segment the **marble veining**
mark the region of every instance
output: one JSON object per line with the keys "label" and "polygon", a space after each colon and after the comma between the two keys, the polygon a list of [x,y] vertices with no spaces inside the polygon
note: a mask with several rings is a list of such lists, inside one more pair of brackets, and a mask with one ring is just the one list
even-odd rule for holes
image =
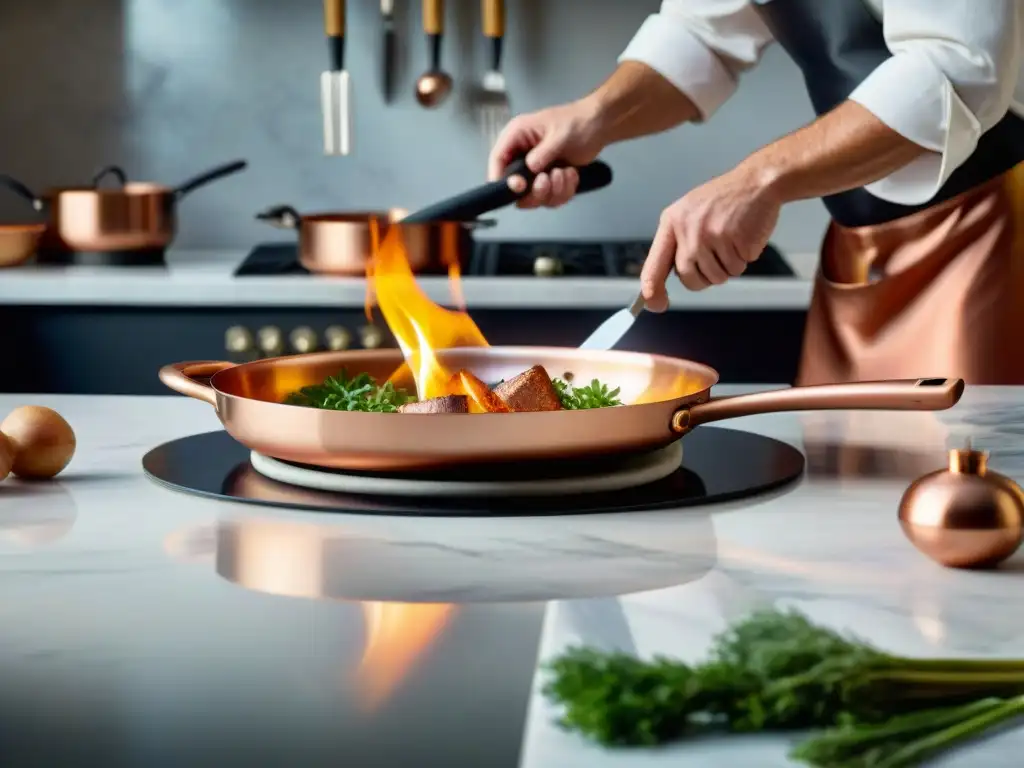
{"label": "marble veining", "polygon": [[[957,408],[941,413],[810,413],[752,416],[729,424],[789,441],[809,454],[808,477],[796,486],[752,502],[651,514],[527,518],[433,519],[324,515],[247,507],[172,493],[145,480],[138,465],[145,449],[159,442],[218,427],[211,408],[182,398],[1,396],[0,412],[31,401],[57,408],[79,434],[78,454],[65,475],[52,484],[0,483],[0,680],[0,714],[39,729],[55,706],[94,723],[92,748],[112,765],[142,765],[164,742],[147,740],[149,712],[176,738],[195,738],[192,765],[214,764],[211,755],[254,756],[252,765],[272,765],[286,747],[318,766],[360,755],[409,759],[390,745],[404,728],[406,748],[450,760],[477,760],[486,753],[508,766],[787,766],[785,737],[707,740],[654,751],[603,751],[552,725],[556,714],[539,694],[542,663],[569,645],[583,643],[638,653],[701,657],[712,634],[757,606],[794,605],[821,622],[855,632],[896,653],[1024,656],[1024,618],[1019,610],[1024,560],[1019,554],[994,573],[943,570],[910,547],[896,524],[896,505],[909,480],[944,463],[946,448],[968,439],[992,453],[992,468],[1023,481],[1024,388],[970,388]],[[1024,728],[978,743],[937,764],[995,767],[1018,765]],[[456,744],[466,723],[504,723],[487,744]],[[273,555],[246,573],[236,555],[253,540]],[[493,682],[489,700],[470,707],[482,675]],[[22,727],[16,747],[42,749]],[[395,638],[421,637],[419,647],[401,651]],[[214,735],[202,723],[220,723]],[[460,731],[448,720],[457,711]]]}

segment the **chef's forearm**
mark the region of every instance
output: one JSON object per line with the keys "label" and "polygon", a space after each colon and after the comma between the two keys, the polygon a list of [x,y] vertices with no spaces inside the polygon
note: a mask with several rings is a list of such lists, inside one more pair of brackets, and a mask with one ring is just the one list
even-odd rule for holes
{"label": "chef's forearm", "polygon": [[661,132],[699,118],[699,112],[691,100],[669,81],[653,69],[639,62],[626,61],[594,92],[580,101],[592,114],[605,145]]}
{"label": "chef's forearm", "polygon": [[888,176],[928,151],[891,129],[860,104],[848,101],[807,126],[766,146],[746,159],[741,167],[783,202],[788,202],[832,195],[872,183]]}

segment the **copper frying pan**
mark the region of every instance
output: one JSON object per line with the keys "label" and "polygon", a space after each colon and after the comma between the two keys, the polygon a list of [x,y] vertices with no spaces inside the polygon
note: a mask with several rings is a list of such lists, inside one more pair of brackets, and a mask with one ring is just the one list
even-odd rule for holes
{"label": "copper frying pan", "polygon": [[652,398],[654,402],[592,410],[499,414],[410,414],[331,411],[283,404],[284,396],[304,386],[317,384],[344,368],[352,374],[364,371],[384,382],[404,360],[399,350],[329,352],[283,357],[236,365],[229,362],[185,362],[164,366],[158,375],[163,383],[177,392],[212,404],[229,435],[250,449],[278,459],[334,468],[395,471],[472,463],[567,458],[656,448],[673,442],[703,423],[769,412],[830,409],[941,410],[955,405],[965,389],[962,379],[918,379],[793,388],[736,397],[710,398],[710,388],[719,380],[716,370],[693,361],[643,353],[542,347],[479,347],[439,350],[436,358],[451,370],[468,368],[486,382],[509,378],[534,365],[543,365],[551,376],[586,381],[596,378],[620,389],[623,403]]}

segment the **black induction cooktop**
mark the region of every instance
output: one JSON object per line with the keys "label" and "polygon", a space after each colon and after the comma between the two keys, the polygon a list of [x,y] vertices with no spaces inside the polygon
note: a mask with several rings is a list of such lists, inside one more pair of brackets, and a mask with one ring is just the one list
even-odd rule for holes
{"label": "black induction cooktop", "polygon": [[[469,277],[526,277],[535,276],[551,279],[562,277],[610,277],[637,278],[650,246],[649,240],[578,241],[574,240],[510,240],[506,241],[477,241],[464,274]],[[299,262],[297,247],[294,242],[259,244],[253,248],[234,274],[239,277],[310,274]],[[793,277],[796,273],[773,245],[769,244],[755,262],[751,263],[741,277]],[[558,275],[545,277],[545,269],[557,264]]]}
{"label": "black induction cooktop", "polygon": [[[190,436],[158,446],[145,455],[142,464],[147,476],[157,483],[182,492],[229,501],[332,513],[454,517],[523,516],[618,513],[670,509],[718,503],[757,495],[785,486],[801,477],[806,463],[803,454],[791,445],[758,434],[716,427],[703,427],[686,436],[680,468],[661,480],[627,490],[555,496],[412,497],[318,491],[290,485],[261,476],[249,461],[249,451],[223,431]],[[561,462],[519,463],[402,474],[405,479],[471,479],[482,474],[488,478],[571,476],[573,466],[583,463],[592,472],[603,460],[615,465],[615,458]],[[371,476],[375,473],[354,471],[347,474]]]}

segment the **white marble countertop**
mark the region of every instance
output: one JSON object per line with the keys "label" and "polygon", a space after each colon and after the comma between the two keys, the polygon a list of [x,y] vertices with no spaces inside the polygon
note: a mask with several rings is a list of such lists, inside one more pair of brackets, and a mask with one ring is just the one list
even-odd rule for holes
{"label": "white marble countertop", "polygon": [[[0,270],[0,305],[181,306],[362,308],[366,287],[363,279],[300,276],[234,277],[233,272],[248,253],[244,250],[170,250],[166,267],[96,267],[29,265]],[[463,293],[468,308],[550,309],[555,308],[618,308],[629,305],[636,296],[637,282],[624,278],[556,278],[468,277],[463,279]],[[744,309],[805,310],[809,304],[814,260],[798,256],[787,258],[797,273],[797,278],[740,278],[713,290],[690,293],[674,280],[669,285],[674,310]],[[433,301],[444,304],[451,303],[447,277],[422,277],[418,281]]]}
{"label": "white marble countertop", "polygon": [[[196,766],[224,764],[277,765],[284,754],[304,765],[384,765],[417,754],[431,764],[474,764],[512,739],[516,748],[486,765],[644,768],[648,766],[784,766],[788,742],[785,738],[729,738],[649,751],[602,750],[552,726],[553,713],[538,693],[538,664],[574,643],[693,658],[703,655],[711,635],[756,605],[794,604],[816,620],[854,631],[887,649],[905,654],[1024,655],[1024,614],[1019,610],[1024,560],[1015,557],[997,572],[945,571],[913,550],[896,523],[896,505],[909,480],[944,463],[946,447],[968,438],[991,452],[991,467],[1024,481],[1024,388],[970,388],[957,408],[941,413],[817,413],[747,417],[723,426],[765,433],[801,447],[809,457],[807,477],[797,486],[770,497],[701,509],[623,515],[472,519],[319,515],[235,504],[174,493],[148,482],[139,468],[142,453],[163,441],[219,427],[212,408],[184,398],[0,395],[0,415],[25,402],[48,405],[63,413],[78,433],[78,453],[66,473],[52,483],[3,482],[0,489],[0,706],[21,756],[47,749],[48,764],[78,765],[85,754],[101,755],[108,766],[154,764],[172,753]],[[226,531],[253,525],[271,539],[301,531],[321,542],[305,558],[280,562],[279,596],[267,596],[216,576],[233,557]],[[1019,765],[1024,729],[1016,729],[970,747],[936,764],[995,768]],[[286,598],[329,584],[342,585],[325,600]],[[369,673],[389,641],[387,664]],[[349,758],[373,753],[376,761]]]}

